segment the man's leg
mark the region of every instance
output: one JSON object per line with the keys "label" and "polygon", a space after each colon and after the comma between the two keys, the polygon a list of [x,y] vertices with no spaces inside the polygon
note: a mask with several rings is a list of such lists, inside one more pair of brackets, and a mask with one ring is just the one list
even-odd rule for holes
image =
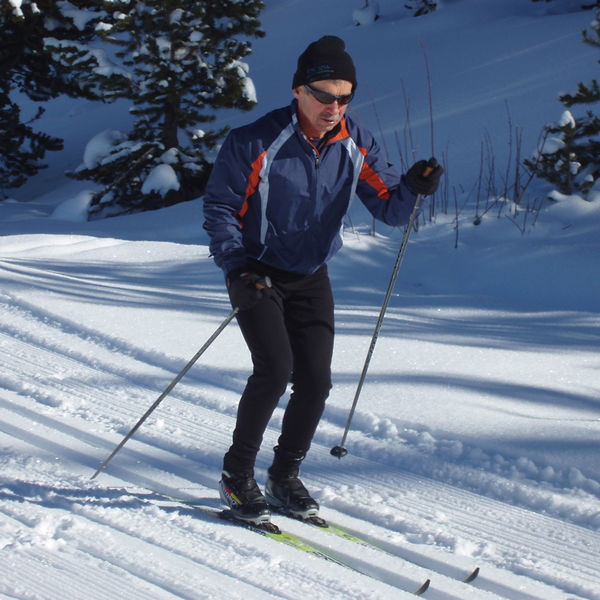
{"label": "man's leg", "polygon": [[251,353],[253,369],[239,403],[232,445],[224,458],[224,470],[235,473],[253,475],[254,463],[262,442],[264,432],[279,400],[285,391],[290,379],[293,364],[292,353],[284,320],[280,298],[275,294],[266,295],[254,308],[240,312],[237,317],[240,328]]}
{"label": "man's leg", "polygon": [[298,476],[301,463],[307,453],[319,422],[331,387],[331,363],[334,333],[333,312],[333,300],[326,267],[291,290],[289,285],[285,303],[286,322],[294,357],[292,393],[284,415],[281,434],[275,452],[274,461],[270,468],[265,494],[270,503],[281,510],[302,518],[314,517],[318,513],[319,505],[310,495]]}
{"label": "man's leg", "polygon": [[233,443],[224,458],[222,476],[220,482],[220,497],[238,519],[260,523],[270,520],[270,512],[267,502],[254,478],[254,464],[261,445],[264,432],[275,408],[289,381],[292,368],[292,354],[283,317],[280,299],[276,294],[268,294],[255,307],[240,312],[237,317],[240,327],[251,353],[254,368],[239,403],[235,430],[233,434]]}
{"label": "man's leg", "polygon": [[292,392],[284,415],[281,435],[278,441],[278,447],[281,454],[285,452],[304,456],[308,450],[324,409],[325,403],[331,388],[331,366],[334,338],[334,308],[333,297],[326,267],[322,267],[319,271],[305,281],[295,290],[291,290],[285,305],[286,324],[293,355]]}

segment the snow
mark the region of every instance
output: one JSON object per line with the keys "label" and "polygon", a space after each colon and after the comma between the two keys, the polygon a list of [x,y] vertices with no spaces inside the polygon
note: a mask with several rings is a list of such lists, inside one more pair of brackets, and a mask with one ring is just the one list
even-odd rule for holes
{"label": "snow", "polygon": [[[515,206],[510,198],[489,208],[474,227],[473,189],[479,169],[481,140],[489,133],[500,173],[509,157],[507,113],[523,131],[523,152],[534,151],[541,128],[564,113],[556,94],[591,78],[598,53],[579,40],[592,15],[565,3],[531,3],[520,0],[447,0],[436,13],[414,19],[394,0],[379,0],[380,18],[366,27],[355,27],[347,0],[269,0],[261,20],[267,37],[255,41],[247,72],[260,104],[252,112],[220,112],[215,126],[240,125],[290,100],[289,87],[298,54],[313,40],[329,32],[342,36],[357,65],[359,84],[351,110],[382,139],[395,163],[405,127],[404,89],[409,99],[412,142],[405,159],[430,155],[430,125],[423,46],[431,69],[436,149],[447,156],[447,171],[458,201],[413,232],[347,439],[348,457],[334,460],[328,449],[339,443],[403,232],[381,226],[370,236],[371,220],[357,202],[344,233],[345,246],[329,266],[336,299],[335,384],[302,476],[321,504],[323,516],[374,538],[386,552],[368,549],[287,520],[279,523],[346,558],[371,577],[307,555],[194,511],[160,501],[155,492],[197,498],[217,508],[216,484],[251,361],[236,323],[229,325],[102,473],[91,482],[91,475],[231,311],[221,275],[209,256],[199,199],[159,211],[85,222],[90,183],[69,181],[60,173],[81,163],[92,165],[112,147],[129,123],[123,103],[98,106],[66,99],[52,102],[38,127],[67,138],[64,154],[47,158],[50,166],[0,205],[0,598],[58,600],[249,598],[373,599],[406,598],[428,576],[433,580],[426,599],[600,600],[600,462],[600,318],[600,201],[562,195],[534,181],[528,197],[542,199],[539,214]],[[256,467],[262,484],[283,415],[277,408]],[[470,585],[455,580],[477,566],[482,574]],[[168,173],[157,173],[155,190],[168,188]]]}
{"label": "snow", "polygon": [[565,111],[564,111],[561,117],[558,122],[559,126],[564,127],[568,125],[572,128],[576,128],[576,123],[571,111],[567,110]]}
{"label": "snow", "polygon": [[377,2],[371,1],[372,2],[367,2],[365,6],[359,9],[355,9],[352,13],[353,20],[356,25],[360,26],[360,25],[364,26],[375,22],[379,15],[379,7]]}
{"label": "snow", "polygon": [[13,7],[13,14],[17,17],[22,17],[23,13],[21,9],[22,1],[23,0],[9,0],[9,4]]}
{"label": "snow", "polygon": [[88,190],[83,190],[74,197],[60,202],[52,212],[51,216],[56,219],[78,222],[87,222],[88,210],[94,193]]}
{"label": "snow", "polygon": [[539,151],[543,154],[553,154],[564,148],[565,142],[561,138],[555,137],[548,137],[544,142],[541,147]]}
{"label": "snow", "polygon": [[83,162],[86,169],[92,169],[99,165],[108,154],[113,147],[126,140],[125,134],[120,131],[112,129],[107,129],[96,134],[86,145],[83,156]]}
{"label": "snow", "polygon": [[175,170],[168,164],[159,164],[150,171],[142,186],[142,191],[144,194],[148,194],[154,191],[158,192],[162,197],[170,190],[178,190],[180,186]]}

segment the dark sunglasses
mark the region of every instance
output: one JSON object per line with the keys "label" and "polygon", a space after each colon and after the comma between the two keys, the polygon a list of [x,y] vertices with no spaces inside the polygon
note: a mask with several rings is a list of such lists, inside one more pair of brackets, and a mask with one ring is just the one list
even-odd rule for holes
{"label": "dark sunglasses", "polygon": [[331,104],[337,101],[340,106],[346,105],[353,99],[354,93],[343,95],[337,96],[321,90],[319,90],[307,84],[303,85],[315,99],[319,102],[326,105]]}

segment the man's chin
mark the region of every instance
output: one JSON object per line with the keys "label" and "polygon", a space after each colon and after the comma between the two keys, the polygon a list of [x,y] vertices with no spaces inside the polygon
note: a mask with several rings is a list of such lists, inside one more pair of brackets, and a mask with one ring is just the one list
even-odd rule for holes
{"label": "man's chin", "polygon": [[339,121],[337,120],[329,120],[321,119],[320,122],[320,128],[321,128],[326,132],[330,131],[337,125]]}

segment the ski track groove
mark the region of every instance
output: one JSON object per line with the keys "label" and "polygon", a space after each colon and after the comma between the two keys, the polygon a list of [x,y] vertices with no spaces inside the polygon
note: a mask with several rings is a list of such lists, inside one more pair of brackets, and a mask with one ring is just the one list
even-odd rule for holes
{"label": "ski track groove", "polygon": [[[114,573],[114,564],[109,568],[102,568],[102,577],[96,581],[88,577],[83,585],[76,577],[77,570],[82,568],[75,560],[71,560],[62,553],[58,561],[50,553],[33,550],[25,553],[21,552],[19,556],[11,559],[10,571],[2,573],[2,580],[6,583],[12,580],[11,589],[18,589],[20,580],[27,580],[27,588],[33,588],[31,597],[38,599],[47,598],[49,589],[54,590],[54,594],[69,589],[69,600],[85,600],[91,597],[120,598],[124,590],[123,579],[132,576],[125,570]],[[127,586],[127,598],[133,600],[177,600],[177,596],[167,592],[157,594],[151,587],[144,584],[139,592],[134,586]],[[35,581],[39,576],[39,564],[43,564],[46,570],[51,569],[51,584],[47,578],[42,581]],[[19,579],[14,578],[12,571],[19,572]],[[28,594],[19,598],[28,598]]]}
{"label": "ski track groove", "polygon": [[[404,484],[411,490],[410,494],[392,498],[384,498],[380,504],[387,508],[380,513],[375,506],[372,514],[380,514],[379,522],[386,522],[389,528],[409,537],[412,533],[402,531],[402,525],[412,517],[418,522],[423,520],[424,513],[432,516],[450,509],[453,532],[467,539],[473,539],[472,530],[486,534],[491,545],[503,544],[505,553],[521,556],[523,547],[528,548],[530,553],[537,553],[541,558],[547,554],[548,544],[552,543],[551,554],[562,559],[561,567],[566,568],[575,561],[578,565],[579,575],[587,577],[590,584],[599,585],[599,581],[596,557],[600,555],[600,544],[594,533],[578,526],[481,496],[477,496],[481,507],[480,513],[487,519],[479,519],[474,529],[469,494],[458,488],[439,482],[432,486],[427,478],[403,473]],[[354,482],[353,487],[359,488],[363,482],[372,486],[373,480],[379,478],[374,469],[375,465],[371,463],[368,477],[355,470],[353,474]],[[553,539],[551,532],[556,528],[562,535],[567,529],[578,542],[581,549],[573,547],[573,540]],[[340,503],[346,513],[352,515],[354,504],[339,501],[332,504],[333,509]],[[504,535],[500,539],[498,523],[501,518]],[[398,522],[391,513],[394,509],[402,516]],[[381,477],[381,489],[385,489],[389,481]],[[544,530],[546,534],[540,543],[540,530]],[[334,474],[325,485],[331,486]],[[361,514],[359,518],[369,520],[368,516]],[[378,524],[377,520],[371,519],[374,525]],[[570,543],[570,547],[565,547],[566,542]]]}
{"label": "ski track groove", "polygon": [[[195,405],[195,422],[190,425],[190,420],[180,416],[169,415],[171,421],[175,421],[174,428],[190,434],[190,436],[197,435],[198,421],[198,412],[207,412],[206,417],[200,420],[210,422],[210,412],[200,405]],[[456,499],[451,496],[444,496],[441,505],[454,500],[453,510],[456,515],[461,515],[462,532],[467,534],[472,527],[472,519],[469,513],[469,507],[464,508],[460,506]],[[515,526],[512,530],[513,535],[505,540],[506,544],[517,550],[526,543],[528,547],[534,546],[538,538],[534,536],[524,537],[522,528]],[[440,511],[440,498],[436,497],[435,501],[430,500],[430,494],[421,494],[415,504],[416,508],[415,514],[421,511],[424,505],[429,505],[431,511]],[[111,394],[106,394],[107,398],[105,401],[108,412],[115,413],[121,404],[111,401]],[[411,509],[410,497],[402,497],[403,503],[401,509],[405,514]],[[213,429],[207,427],[202,439],[209,437],[211,442],[223,441],[219,438],[213,437],[208,435]],[[566,551],[562,552],[562,545],[557,546],[558,554],[562,554],[566,561],[572,558],[571,554]],[[495,524],[484,530],[489,534],[497,533]],[[122,422],[128,422],[127,416],[131,413],[122,410]],[[413,485],[421,481],[420,477],[413,477]],[[376,474],[368,478],[362,478],[367,484]],[[589,560],[589,570],[593,573],[594,567]],[[586,563],[586,558],[584,554],[581,558],[581,564]],[[67,387],[59,387],[61,392],[69,391]],[[498,506],[494,504],[488,508],[497,510]],[[99,405],[99,398],[95,398],[95,404]],[[485,528],[485,523],[479,523],[480,527]],[[81,388],[86,391],[86,386],[82,383]],[[457,488],[452,488],[456,495]],[[101,389],[99,395],[104,395]],[[502,505],[505,511],[507,505]],[[354,485],[359,485],[357,480]]]}
{"label": "ski track groove", "polygon": [[[408,484],[410,488],[414,485],[422,484],[419,478],[414,477],[412,482]],[[467,514],[465,517],[465,534],[468,533],[469,525],[468,519],[471,517]],[[409,507],[405,503],[401,509],[404,514]],[[497,531],[495,526],[493,529],[490,529],[490,533],[497,536]],[[428,494],[427,494],[426,490],[423,494],[419,494],[419,498],[426,498]],[[359,475],[358,475],[357,480],[363,479],[366,483],[368,479]],[[439,504],[434,502],[432,508],[439,509]],[[329,481],[329,486],[335,485],[334,481]],[[165,468],[168,468],[169,463],[165,460]],[[527,543],[525,542],[515,542],[516,547],[521,543]],[[526,541],[528,544],[531,540],[530,539]],[[456,488],[452,490],[456,493]],[[418,515],[418,510],[414,513]],[[144,453],[140,454],[143,458]]]}
{"label": "ski track groove", "polygon": [[[381,561],[381,551],[369,548],[359,556],[356,555],[356,543],[336,538],[326,533],[317,542],[313,538],[318,537],[319,529],[313,528],[307,529],[300,524],[300,529],[296,533],[308,540],[318,548],[326,549],[331,552],[340,560],[348,564],[359,571],[377,579],[382,583],[402,591],[416,590],[431,573],[396,556],[390,555],[387,561]],[[472,597],[473,593],[464,583],[445,578],[440,590],[429,589],[427,596],[432,600],[463,600]],[[177,510],[181,510],[180,503],[159,499],[157,504]],[[493,600],[500,597],[494,594],[478,594],[477,598]],[[285,531],[292,531],[293,527],[286,521]],[[243,531],[253,540],[255,533]],[[239,530],[233,526],[236,532],[234,538],[239,539]],[[283,517],[276,516],[276,520],[283,521]],[[193,513],[194,509],[183,508]],[[151,505],[157,502],[150,500]]]}
{"label": "ski track groove", "polygon": [[[131,381],[131,373],[110,372],[112,365],[91,365],[74,356],[62,356],[61,361],[73,367],[68,377],[63,377],[57,374],[56,357],[52,349],[46,349],[30,341],[14,340],[11,350],[11,362],[19,366],[19,373],[30,373],[30,380],[25,385],[7,371],[3,377],[5,386],[13,391],[30,395],[43,404],[60,408],[66,396],[70,414],[77,414],[78,410],[77,404],[83,404],[86,411],[93,409],[96,417],[106,424],[107,418],[110,413],[109,424],[120,429],[125,428],[146,409],[158,394],[158,389],[140,381]],[[177,421],[177,427],[192,430],[198,421],[198,414],[194,414],[194,424],[190,426],[191,419],[185,416],[191,412],[204,408],[197,404],[197,400],[181,399],[181,394],[185,389],[184,383],[163,406],[178,401],[177,416],[171,415],[172,420]],[[47,357],[46,361],[39,360],[33,365],[28,357],[32,355],[30,346],[35,347],[37,358]],[[118,399],[125,395],[133,409],[126,409]],[[209,410],[204,409],[206,422],[211,422]],[[187,396],[199,396],[188,391]],[[184,406],[191,401],[194,405],[190,407]],[[90,396],[90,389],[94,390],[93,397]],[[7,335],[0,331],[0,337]],[[67,372],[62,367],[60,372]]]}
{"label": "ski track groove", "polygon": [[[297,550],[279,548],[278,564],[284,569],[283,580],[296,579],[296,585],[287,593],[275,594],[271,588],[260,583],[263,575],[251,569],[245,574],[240,564],[233,563],[228,569],[223,566],[227,564],[227,555],[234,543],[236,553],[241,554],[243,561],[256,560],[258,554],[264,554],[263,558],[268,561],[271,557],[264,550],[256,551],[256,534],[232,527],[231,532],[219,530],[215,533],[210,523],[199,518],[193,509],[188,509],[184,515],[181,509],[170,511],[158,508],[153,502],[137,500],[137,504],[143,504],[143,512],[125,523],[117,510],[74,503],[69,519],[78,519],[78,527],[90,527],[101,541],[106,536],[112,538],[112,543],[107,545],[96,543],[88,537],[84,543],[78,537],[79,546],[76,550],[96,560],[98,564],[108,566],[130,579],[137,578],[144,584],[164,592],[156,598],[188,599],[224,597],[240,599],[260,596],[293,600],[297,597],[293,590],[308,584],[309,590],[316,583],[323,584],[323,575],[317,572],[312,574],[294,560]],[[130,536],[148,546],[143,552],[157,561],[160,555],[164,553],[163,570],[154,572],[150,568],[141,572],[138,565],[144,563],[113,549],[125,547]],[[181,584],[173,589],[166,589],[165,582],[177,581],[178,570],[173,570],[167,578],[164,569],[164,561],[176,563],[176,567],[187,573],[206,572],[207,577],[186,585]],[[340,576],[326,583],[332,598],[361,598],[353,594],[344,577]],[[200,533],[220,555],[208,556],[203,551],[194,551],[194,539]],[[152,534],[144,533],[145,516],[159,517],[160,527],[154,520]],[[17,522],[29,527],[28,519],[22,516],[10,514],[4,509],[5,514]],[[388,584],[382,580],[383,588],[378,590],[374,597],[384,599],[389,592]],[[212,589],[201,595],[195,591],[209,580]],[[213,580],[215,572],[219,574],[221,580],[217,588]],[[336,565],[343,575],[347,575],[347,570]],[[105,598],[123,597],[104,593]],[[224,590],[235,589],[235,593],[225,594]]]}
{"label": "ski track groove", "polygon": [[[354,564],[360,570],[366,570],[375,571],[374,575],[385,585],[395,586],[397,577],[392,573],[391,575],[379,567],[380,556],[377,556],[372,564],[360,560]],[[446,588],[442,596],[437,596],[438,592],[428,592],[428,597],[440,600],[462,600],[470,595],[470,590],[466,597],[462,592],[451,593],[447,587],[461,587],[461,583],[446,579],[445,575],[441,574],[445,581]],[[395,560],[398,564],[398,568],[411,570],[414,566],[404,561],[401,557],[396,557]],[[421,574],[420,579],[425,579],[427,575],[432,574],[425,569]],[[214,494],[213,488],[206,488],[200,491],[208,492],[209,496]],[[415,578],[412,584],[415,590],[419,583],[419,578]],[[352,545],[348,552],[355,551],[356,548]],[[160,473],[156,473],[156,477],[161,480]],[[347,552],[345,558],[351,558]],[[120,469],[114,469],[118,474]],[[154,481],[155,487],[160,487]],[[496,598],[499,596],[490,596],[490,598]],[[127,472],[124,480],[127,481]],[[249,533],[250,537],[256,534]],[[239,535],[236,529],[236,537]],[[354,543],[347,542],[349,545]],[[199,487],[196,487],[197,492]]]}
{"label": "ski track groove", "polygon": [[[194,535],[201,533],[205,542],[211,531],[210,524],[201,526],[202,520],[184,515],[171,518],[168,513],[159,509],[150,502],[144,507],[150,516],[160,515],[160,530],[145,535],[142,520],[146,512],[142,513],[138,520],[130,519],[126,524],[121,521],[118,513],[114,519],[111,514],[118,511],[107,508],[89,507],[75,503],[70,514],[78,519],[78,527],[92,525],[96,537],[103,538],[105,534],[116,540],[105,547],[100,543],[82,542],[78,537],[79,546],[77,550],[96,560],[101,565],[108,565],[111,570],[118,570],[121,577],[136,577],[144,584],[163,592],[156,598],[189,599],[203,598],[210,599],[220,596],[222,590],[236,588],[235,594],[230,594],[226,597],[239,599],[256,596],[256,590],[270,597],[275,597],[271,588],[262,586],[256,575],[254,581],[239,570],[240,565],[236,564],[227,569],[215,559],[210,559],[200,551],[194,552]],[[126,547],[129,537],[134,537],[149,547],[143,551],[157,560],[157,554],[164,554],[165,561],[177,562],[177,568],[189,573],[205,572],[207,577],[172,590],[166,589],[165,582],[177,581],[177,571],[173,571],[168,578],[163,571],[153,572],[151,568],[142,572],[136,565],[145,562],[128,558],[124,553],[114,552],[115,548]],[[229,551],[231,543],[235,542],[236,550],[247,558],[255,558],[258,549],[252,544],[243,543],[244,532],[236,529],[233,535],[217,535],[222,541],[213,540],[209,544],[215,551],[220,550],[222,554]],[[299,585],[306,580],[311,587],[315,577],[308,577],[302,567],[288,560],[285,570],[287,576],[295,578]],[[26,518],[2,512],[18,523],[31,527]],[[208,581],[213,589],[201,594],[196,591],[200,585],[206,586]],[[212,581],[215,572],[219,574],[221,580],[218,589]],[[293,599],[295,597],[279,593],[276,597]],[[104,593],[105,598],[114,598],[122,596]],[[248,542],[255,541],[254,534],[249,534]],[[335,595],[341,591],[332,589],[333,597],[343,597]],[[122,593],[124,587],[120,584],[118,591]],[[61,559],[60,566],[64,566]]]}
{"label": "ski track groove", "polygon": [[[517,598],[526,597],[528,596],[518,595],[520,594],[516,594],[514,595],[510,595],[505,597],[512,598]],[[165,460],[160,462],[164,462],[164,468],[168,470],[169,465],[169,461],[168,460]],[[155,474],[155,476],[159,481],[161,478],[160,472]],[[148,456],[148,454],[146,453],[140,453],[141,457]],[[426,496],[427,494],[425,491],[424,493],[419,495],[422,497]],[[369,480],[365,477],[364,479],[359,473],[359,479],[362,479]],[[212,489],[210,489],[208,493],[212,494],[214,493]],[[428,596],[431,597],[432,592],[428,592]],[[154,465],[156,466],[156,460],[153,460]],[[146,442],[140,442],[144,445],[146,445]],[[421,481],[417,478],[415,478],[416,481]],[[452,488],[455,493],[457,490],[453,488]],[[353,511],[349,511],[350,515]],[[117,469],[118,472],[122,469]],[[81,438],[79,441],[82,442]],[[399,558],[402,559],[401,555]],[[460,595],[457,597],[460,598]],[[184,475],[182,474],[182,476],[186,476]],[[127,476],[126,479],[127,481]],[[332,483],[331,481],[330,484]],[[425,561],[426,563],[426,558]]]}
{"label": "ski track groove", "polygon": [[[123,348],[115,347],[115,341],[92,333],[82,337],[69,323],[43,311],[34,311],[23,302],[9,311],[11,318],[19,317],[29,326],[22,329],[6,323],[0,327],[0,349],[6,349],[12,364],[18,366],[17,372],[30,374],[31,380],[24,386],[10,376],[10,367],[4,377],[12,391],[32,397],[50,410],[60,410],[71,416],[93,413],[95,422],[121,429],[128,426],[138,405],[144,409],[157,393],[155,388],[143,382],[147,376],[136,373],[136,369],[157,371],[153,378],[162,379],[175,361],[166,357],[159,365],[154,354],[152,365],[127,355],[125,365],[117,364],[113,357],[123,359]],[[475,530],[488,535],[489,544],[502,545],[503,554],[521,556],[523,546],[533,553],[543,556],[552,542],[552,554],[560,560],[556,566],[568,571],[570,563],[577,562],[581,570],[580,575],[592,586],[598,584],[597,567],[590,553],[573,547],[573,540],[555,539],[547,534],[541,541],[536,531],[530,531],[532,514],[538,523],[547,518],[546,534],[551,530],[551,518],[477,495],[487,520],[479,519]],[[419,523],[441,511],[450,511],[454,534],[473,539],[472,494],[439,482],[423,483],[429,478],[403,473],[402,478],[414,491],[417,487],[424,488],[422,493],[386,500],[387,508],[397,506],[398,513],[403,515],[400,525],[410,520]],[[183,383],[171,400],[169,408],[161,411],[160,418],[184,437],[174,448],[193,448],[193,440],[199,436],[199,426],[204,441],[208,440],[211,447],[225,446],[229,428],[218,431],[211,417],[212,410],[198,404],[198,393]],[[153,431],[137,438],[139,443],[152,445],[164,451],[173,452],[173,443],[165,444]],[[353,473],[353,485],[357,490],[364,482],[366,490],[379,476],[371,469],[368,475]],[[587,530],[557,520],[560,535],[567,530],[578,537]],[[81,339],[88,347],[85,353],[70,350],[68,340],[74,335],[79,338],[78,348],[82,348]],[[324,487],[344,486],[343,479],[332,473]],[[112,390],[128,396],[130,409],[124,409]],[[390,520],[388,515],[382,514],[369,521],[376,526]],[[503,519],[503,536],[498,536],[498,517]],[[81,443],[82,439],[66,429],[62,431]],[[29,358],[33,350],[36,357],[35,365]],[[356,513],[349,505],[346,512],[351,515]],[[104,388],[93,384],[104,380]],[[234,410],[228,415],[221,415],[234,419]],[[148,399],[140,390],[148,392]],[[405,534],[400,526],[398,533]],[[318,474],[313,480],[319,482]]]}
{"label": "ski track groove", "polygon": [[[81,395],[85,396],[90,394],[90,382],[112,386],[118,390],[123,390],[123,381],[131,391],[126,395],[142,408],[161,390],[159,380],[166,383],[173,374],[173,365],[180,369],[184,363],[164,357],[163,364],[151,364],[126,356],[128,366],[116,365],[114,361],[114,342],[107,340],[91,339],[89,335],[82,339],[90,346],[89,353],[91,358],[82,353],[71,350],[67,341],[60,343],[56,338],[56,333],[52,328],[48,336],[40,335],[40,329],[48,327],[47,318],[36,323],[35,335],[17,328],[12,325],[3,325],[4,331],[0,327],[0,336],[7,340],[0,346],[12,344],[11,354],[27,372],[33,370],[29,358],[34,350],[38,359],[31,375],[32,380],[41,382],[44,392],[49,385],[59,392],[73,392],[73,372],[82,374],[81,380]],[[196,408],[198,395],[196,391],[184,382],[181,382],[176,393],[181,400],[189,402]],[[56,355],[60,356],[65,365],[71,365],[73,369],[62,368],[61,372],[70,372],[70,377],[62,388],[60,384],[62,379],[57,372]],[[112,395],[96,385],[92,402],[97,403],[105,394],[109,403]],[[121,403],[110,403],[112,411],[125,417],[137,413],[122,410]],[[150,368],[156,372],[150,377],[157,380],[157,386],[147,384],[148,374],[139,374],[139,369],[146,371]],[[218,388],[222,382],[216,375],[208,385]],[[98,350],[102,350],[105,356],[101,359]],[[13,383],[13,390],[17,391],[18,386]],[[235,415],[235,406],[229,411]],[[42,357],[46,357],[46,361],[40,362]],[[203,386],[207,385],[203,378]],[[141,390],[148,393],[142,395]]]}
{"label": "ski track groove", "polygon": [[[177,372],[183,365],[185,361],[154,350],[144,350],[122,339],[101,333],[94,329],[85,327],[47,310],[43,310],[23,300],[11,297],[11,304],[3,303],[6,308],[2,311],[2,316],[9,314],[12,322],[4,324],[4,328],[15,338],[29,343],[36,348],[54,351],[68,358],[77,358],[85,364],[102,372],[108,371],[129,379],[135,374],[115,364],[113,358],[115,352],[131,361],[134,365],[146,369],[150,367],[161,371],[161,376],[165,376],[164,372],[170,373]],[[223,377],[219,374],[214,375],[203,373],[202,381],[204,385],[208,383],[219,389],[223,389]],[[73,350],[70,341],[74,337],[85,345],[90,345],[90,358],[85,354]],[[17,328],[14,323],[20,319],[22,327]],[[62,344],[58,341],[58,337],[66,338]],[[104,365],[100,361],[99,354],[104,357]],[[49,335],[45,336],[40,333],[47,330]],[[194,380],[193,373],[187,376]],[[142,383],[135,380],[135,384]]]}
{"label": "ski track groove", "polygon": [[[135,577],[130,570],[114,562],[101,557],[94,553],[69,546],[58,553],[44,550],[45,539],[37,539],[31,534],[23,533],[24,540],[17,540],[18,550],[5,559],[7,563],[13,563],[8,572],[2,577],[2,581],[15,579],[13,573],[18,572],[20,581],[27,581],[28,586],[35,585],[35,597],[45,598],[49,587],[59,590],[69,589],[69,599],[87,599],[93,592],[93,597],[123,597],[123,579],[130,580]],[[154,598],[158,600],[174,600],[178,597],[162,589],[156,594],[156,586],[147,579],[138,577],[143,581],[142,590],[138,590],[135,586],[127,586],[127,598],[137,599]],[[84,554],[86,563],[95,562],[94,566],[101,571],[102,577],[97,580],[87,577],[84,585],[77,577],[69,577],[70,573],[76,575],[81,568],[80,552]],[[34,523],[29,519],[17,516],[4,509],[3,513],[5,520],[11,520],[21,528],[33,528]],[[36,576],[39,571],[39,564],[44,564],[45,568],[51,567],[53,570],[51,578],[40,579]],[[34,573],[29,577],[22,577],[29,569]],[[26,563],[33,561],[31,567]],[[81,593],[76,593],[78,587]],[[31,509],[30,502],[27,508]]]}
{"label": "ski track groove", "polygon": [[[531,530],[530,515],[513,509],[511,512],[517,516],[513,519],[509,519],[505,526],[510,534],[502,541],[508,546],[514,549],[516,553],[525,546],[532,551],[536,551],[542,554],[546,551],[549,538],[545,538],[544,545],[539,544],[540,536]],[[458,505],[456,497],[446,497],[446,507],[453,503],[452,509],[453,519],[456,515],[460,516],[462,526],[461,530],[464,535],[468,535],[473,525],[473,520],[466,507]],[[564,549],[564,540],[553,540],[554,544],[552,551],[554,556],[561,556],[565,562],[573,562],[573,547],[568,551]],[[590,553],[580,552],[576,558],[580,568],[587,563],[590,576],[596,577],[596,564],[590,557]],[[478,521],[477,527],[491,538],[497,534],[497,526],[493,526],[490,520],[486,522]],[[490,511],[486,511],[489,519],[494,519],[492,509],[499,519],[501,517],[498,506],[484,501]],[[431,496],[425,498],[424,504],[429,504],[433,512],[437,504],[431,501]],[[571,530],[576,535],[580,535],[582,531],[576,530],[575,526],[571,526]],[[542,515],[535,519],[539,523],[544,524],[545,519]],[[439,506],[444,504],[442,498],[438,497]],[[504,515],[508,512],[505,505],[502,506]],[[546,531],[551,529],[552,523],[550,522]],[[422,510],[422,505],[418,508]]]}
{"label": "ski track groove", "polygon": [[[545,562],[547,555],[554,552],[562,558],[562,562],[553,561],[551,565],[546,567],[542,581],[558,589],[563,589],[563,581],[573,580],[575,568],[578,582],[577,589],[566,588],[565,593],[582,593],[582,588],[595,595],[588,597],[599,598],[600,584],[594,557],[600,556],[600,550],[596,542],[596,549],[586,549],[586,539],[591,539],[591,532],[573,526],[581,540],[577,545],[569,539],[563,549],[560,540],[551,540],[539,532],[545,522],[552,527],[553,519],[536,513],[528,514],[524,510],[521,516],[533,522],[521,522],[529,530],[524,533],[519,530],[517,520],[513,523],[507,510],[503,511],[501,527],[492,514],[478,507],[478,516],[485,514],[486,522],[478,517],[476,525],[473,524],[473,514],[459,510],[448,511],[448,521],[452,523],[452,534],[444,533],[440,536],[431,527],[431,520],[440,505],[433,499],[431,510],[427,511],[427,501],[417,503],[418,511],[411,510],[411,506],[399,499],[398,513],[403,517],[399,523],[388,513],[378,513],[375,508],[368,515],[362,510],[356,510],[356,503],[334,502],[327,505],[328,509],[360,519],[362,523],[358,530],[364,530],[364,523],[371,522],[375,528],[384,527],[383,522],[407,540],[414,536],[427,540],[412,542],[431,544],[433,539],[436,546],[444,546],[461,538],[480,546],[480,540],[485,540],[481,559],[476,558],[477,552],[470,561],[481,566],[490,560],[501,568],[506,568],[517,574],[534,580],[540,576],[539,570],[522,563],[523,548],[527,548],[526,559],[534,565],[540,561]],[[423,486],[415,492],[421,499],[429,499],[437,486]],[[483,574],[472,584],[476,587],[482,586],[486,571],[483,565]],[[486,557],[484,549],[488,546],[494,549],[496,556]],[[425,566],[429,560],[424,554],[417,562]],[[403,531],[405,519],[410,527],[410,532]],[[380,531],[379,535],[383,540],[390,531]],[[409,553],[414,557],[415,553],[412,547]],[[458,495],[455,488],[450,495]],[[484,588],[495,589],[493,584]],[[497,555],[500,549],[501,561]],[[415,520],[411,521],[411,516],[416,516]],[[545,543],[539,542],[541,536]],[[398,552],[402,555],[401,545]],[[516,591],[514,597],[520,597]],[[426,516],[429,511],[432,517]],[[387,500],[381,500],[385,505]]]}

